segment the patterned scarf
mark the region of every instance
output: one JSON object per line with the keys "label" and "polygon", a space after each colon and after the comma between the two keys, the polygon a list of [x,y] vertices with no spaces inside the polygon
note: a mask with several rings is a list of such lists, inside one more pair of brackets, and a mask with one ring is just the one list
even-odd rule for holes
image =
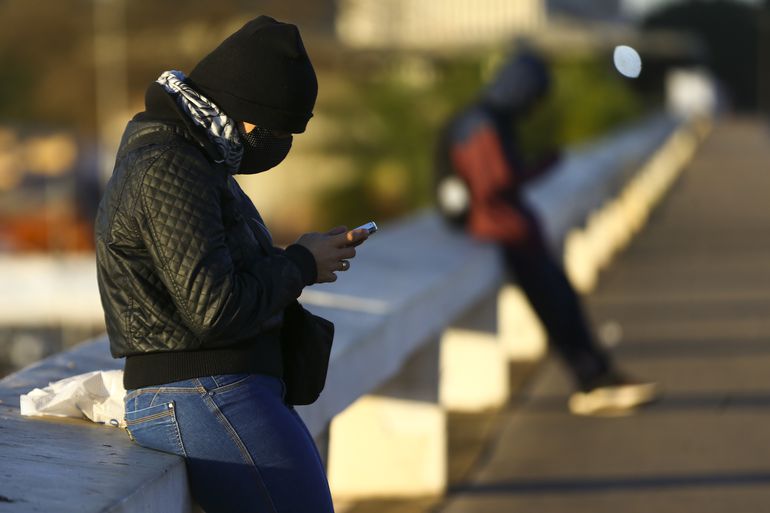
{"label": "patterned scarf", "polygon": [[243,154],[243,148],[239,138],[236,123],[225,114],[218,106],[185,83],[186,76],[180,71],[175,70],[165,72],[156,80],[167,92],[173,96],[178,104],[189,116],[195,124],[204,128],[209,139],[221,152],[223,159],[216,162],[224,162],[233,175],[238,171]]}

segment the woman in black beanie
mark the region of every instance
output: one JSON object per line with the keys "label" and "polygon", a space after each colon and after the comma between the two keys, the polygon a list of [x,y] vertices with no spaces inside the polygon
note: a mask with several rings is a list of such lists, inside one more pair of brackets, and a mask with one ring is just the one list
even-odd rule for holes
{"label": "woman in black beanie", "polygon": [[[100,205],[96,225],[98,279],[112,354],[125,359],[126,419],[130,435],[142,446],[185,456],[192,494],[206,512],[332,512],[333,508],[323,466],[312,438],[294,409],[287,403],[284,367],[285,316],[300,308],[296,300],[306,285],[336,280],[336,271],[345,271],[367,232],[338,227],[325,233],[307,233],[284,250],[275,248],[259,213],[234,180],[233,174],[262,172],[280,163],[291,148],[292,134],[303,132],[312,114],[317,92],[316,76],[296,27],[262,15],[246,24],[203,59],[187,77],[180,71],[165,71],[146,91],[146,109],[128,122],[113,173]],[[330,323],[314,318],[329,336]]]}

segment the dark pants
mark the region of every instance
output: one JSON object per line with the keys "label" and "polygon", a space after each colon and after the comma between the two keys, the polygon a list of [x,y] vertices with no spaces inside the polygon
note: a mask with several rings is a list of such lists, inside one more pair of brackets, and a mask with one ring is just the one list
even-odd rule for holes
{"label": "dark pants", "polygon": [[521,287],[546,330],[551,347],[557,351],[572,373],[578,387],[582,389],[590,388],[592,381],[610,369],[609,357],[595,343],[587,323],[579,298],[560,265],[554,260],[541,237],[537,236],[524,244],[504,247],[504,255],[507,268],[515,282]]}

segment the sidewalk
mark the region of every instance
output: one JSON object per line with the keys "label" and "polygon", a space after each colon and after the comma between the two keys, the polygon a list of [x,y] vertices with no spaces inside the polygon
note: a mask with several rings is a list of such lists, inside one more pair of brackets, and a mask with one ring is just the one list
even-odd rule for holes
{"label": "sidewalk", "polygon": [[581,418],[568,415],[565,404],[570,387],[556,361],[545,365],[518,401],[503,412],[497,433],[467,482],[455,487],[437,510],[441,513],[589,513],[677,512],[708,513],[770,512],[770,131],[760,122],[739,119],[720,122],[644,231],[601,277],[598,289],[586,301],[596,327],[623,332],[614,354],[630,373],[659,381],[666,388],[663,400],[633,416],[614,418]]}

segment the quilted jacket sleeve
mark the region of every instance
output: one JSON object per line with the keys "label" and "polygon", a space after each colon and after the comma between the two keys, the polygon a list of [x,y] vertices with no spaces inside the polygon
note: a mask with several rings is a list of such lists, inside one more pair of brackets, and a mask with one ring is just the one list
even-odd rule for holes
{"label": "quilted jacket sleeve", "polygon": [[202,341],[203,348],[225,345],[233,338],[243,338],[259,332],[263,323],[278,314],[300,294],[304,284],[300,270],[286,255],[273,255],[255,259],[250,265],[237,271],[225,240],[225,229],[222,218],[219,177],[200,158],[167,152],[143,174],[140,190],[140,207],[136,213],[143,239],[157,272],[190,330]]}

